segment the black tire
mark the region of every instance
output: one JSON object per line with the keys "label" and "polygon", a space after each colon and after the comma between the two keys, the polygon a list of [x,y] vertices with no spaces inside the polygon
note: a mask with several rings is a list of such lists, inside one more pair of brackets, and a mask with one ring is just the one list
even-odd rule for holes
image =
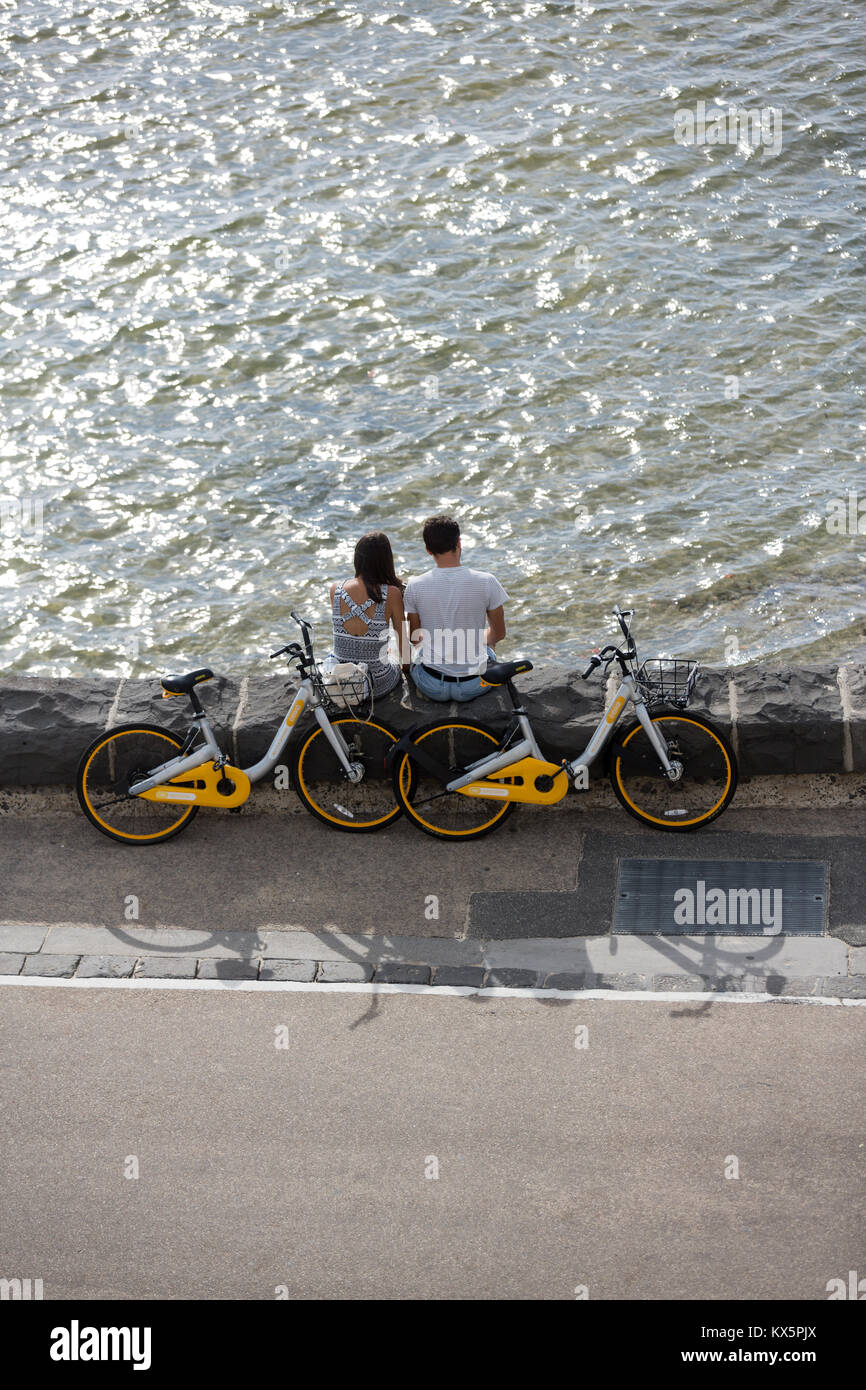
{"label": "black tire", "polygon": [[[441,786],[405,753],[395,760],[393,771],[394,793],[405,815],[420,829],[432,837],[450,841],[480,838],[498,828],[515,810],[514,802],[494,803],[495,814],[484,820],[484,808],[492,804],[485,799],[468,797],[460,793],[443,794]],[[442,762],[444,753],[455,775],[465,765],[501,747],[501,735],[483,725],[467,719],[454,718],[431,724],[417,732],[412,742],[421,743],[441,737],[442,748],[432,747],[430,751],[436,760]],[[461,741],[464,745],[457,754],[456,731],[464,732],[469,736]],[[438,825],[432,817],[433,806],[443,823]]]}
{"label": "black tire", "polygon": [[[199,809],[195,804],[185,808],[123,796],[129,783],[139,779],[149,770],[179,753],[184,741],[174,732],[155,725],[138,723],[120,726],[107,730],[92,741],[79,760],[76,776],[76,790],[80,806],[89,820],[99,831],[117,842],[134,847],[142,847],[163,842],[176,836],[190,824]],[[113,811],[114,825],[98,811]]]}
{"label": "black tire", "polygon": [[367,774],[360,783],[352,784],[346,776],[321,727],[317,725],[306,733],[295,746],[291,756],[290,770],[293,787],[305,808],[324,824],[351,834],[370,833],[383,829],[398,819],[402,811],[393,794],[391,778],[385,762],[388,751],[397,741],[397,734],[378,721],[367,721],[348,716],[331,720],[332,727],[339,728],[344,738],[354,746],[357,757],[365,764]]}
{"label": "black tire", "polygon": [[738,776],[736,757],[726,737],[708,721],[685,710],[662,708],[650,712],[652,723],[658,725],[669,749],[669,756],[683,762],[684,772],[680,782],[671,783],[667,778],[641,724],[635,720],[617,739],[610,753],[609,776],[615,794],[626,811],[644,824],[672,833],[688,833],[711,823],[729,806],[736,791]]}

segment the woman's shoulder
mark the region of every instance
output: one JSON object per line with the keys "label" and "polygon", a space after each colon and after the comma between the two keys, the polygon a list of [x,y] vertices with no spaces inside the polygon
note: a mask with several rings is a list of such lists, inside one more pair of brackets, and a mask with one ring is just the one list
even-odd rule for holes
{"label": "woman's shoulder", "polygon": [[348,602],[353,602],[348,589],[347,582],[338,580],[333,582],[330,587],[329,593],[332,606],[336,605],[339,601],[340,605],[344,599]]}

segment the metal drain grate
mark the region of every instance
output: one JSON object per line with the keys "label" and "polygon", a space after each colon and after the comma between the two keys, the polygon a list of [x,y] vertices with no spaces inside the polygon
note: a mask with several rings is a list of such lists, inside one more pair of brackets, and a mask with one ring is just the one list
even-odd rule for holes
{"label": "metal drain grate", "polygon": [[733,861],[621,859],[619,867],[613,934],[772,936],[777,935],[824,936],[827,911],[826,864],[822,861]]}

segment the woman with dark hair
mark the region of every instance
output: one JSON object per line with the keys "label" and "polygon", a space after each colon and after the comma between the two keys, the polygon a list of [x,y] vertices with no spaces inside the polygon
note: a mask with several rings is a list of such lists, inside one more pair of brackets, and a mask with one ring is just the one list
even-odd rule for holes
{"label": "woman with dark hair", "polygon": [[331,585],[330,592],[334,631],[334,654],[338,661],[363,662],[367,665],[373,696],[378,697],[397,687],[401,678],[401,664],[388,656],[389,624],[395,631],[402,651],[405,618],[402,595],[405,586],[396,575],[391,545],[386,533],[374,532],[360,537],[354,552],[354,579]]}

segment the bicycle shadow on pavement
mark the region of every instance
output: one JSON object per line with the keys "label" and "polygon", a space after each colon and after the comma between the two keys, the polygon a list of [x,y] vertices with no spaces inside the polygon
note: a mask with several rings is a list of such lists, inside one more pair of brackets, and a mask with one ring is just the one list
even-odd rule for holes
{"label": "bicycle shadow on pavement", "polygon": [[[723,938],[704,937],[697,943],[683,944],[678,938],[647,936],[640,939],[659,953],[660,961],[709,983],[714,993],[695,1008],[683,1007],[669,1011],[672,1018],[692,1018],[708,1014],[716,1001],[714,994],[732,992],[746,975],[753,976],[780,954],[784,937],[755,938],[756,947],[746,964],[741,952],[724,951]],[[325,929],[308,930],[310,942],[309,954],[302,959],[357,965],[374,971],[383,964],[427,964],[422,944],[460,938],[420,938],[415,960],[406,959],[405,937],[400,937],[398,947],[394,934],[371,935],[366,939],[347,940],[345,934]],[[211,931],[205,939],[189,949],[192,956],[221,947],[227,954],[212,959],[215,979],[238,980],[237,963],[261,956],[274,934],[265,929],[254,929],[254,939],[240,950],[235,930]],[[598,982],[598,972],[583,941],[576,939],[566,967],[557,972],[583,978],[583,989],[619,991]],[[161,948],[152,941],[138,940],[134,928],[116,927],[108,929],[127,946],[140,947],[147,957],[176,956],[179,948],[176,943]],[[373,978],[369,1005],[349,1027],[354,1028],[379,1016],[381,995]],[[762,993],[781,995],[786,982],[784,975],[767,972]],[[531,995],[532,1001],[549,1008],[569,1005],[575,1001],[551,995],[548,999],[542,994]],[[450,996],[484,1006],[497,996],[474,992]],[[484,988],[509,987],[496,984],[503,970],[488,966]],[[610,935],[611,957],[617,954],[619,937]],[[394,940],[393,952],[388,950]],[[531,963],[522,968],[532,969]]]}

